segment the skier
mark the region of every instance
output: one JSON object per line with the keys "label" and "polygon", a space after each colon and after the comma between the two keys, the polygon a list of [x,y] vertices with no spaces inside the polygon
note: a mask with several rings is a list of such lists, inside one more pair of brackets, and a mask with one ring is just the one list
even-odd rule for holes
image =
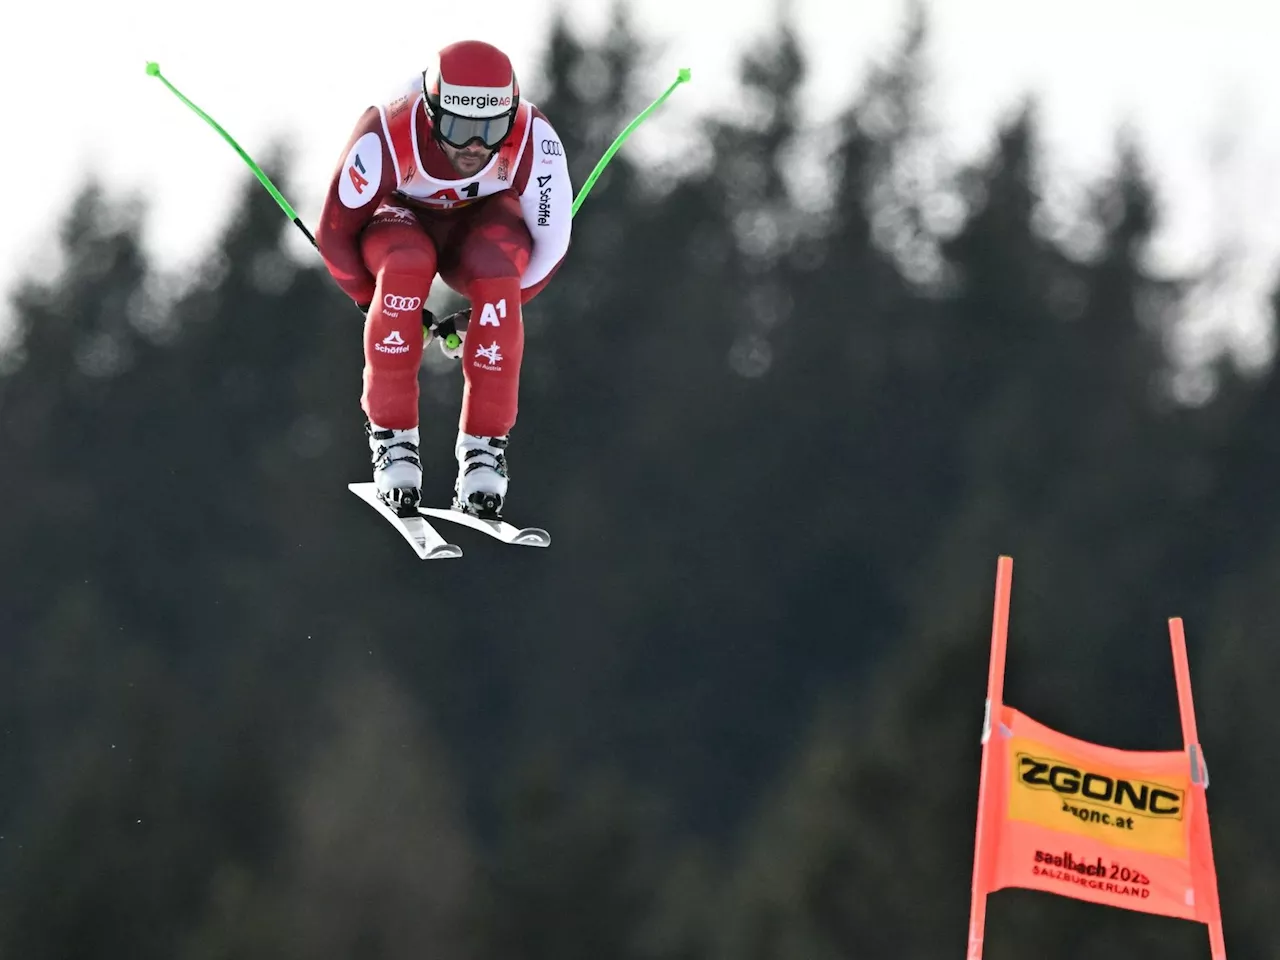
{"label": "skier", "polygon": [[451,350],[441,337],[441,351],[462,363],[464,386],[455,450],[458,467],[453,506],[484,518],[500,519],[508,485],[506,447],[516,416],[523,343],[522,306],[543,290],[562,262],[570,243],[573,198],[563,143],[545,115],[522,97],[513,68],[505,53],[485,42],[469,40],[442,47],[435,62],[393,99],[367,108],[354,128],[329,187],[314,237],[333,280],[365,311],[362,406],[378,496],[400,515],[414,515],[421,500],[422,467],[419,452],[419,370],[426,334],[439,324],[424,305],[436,276],[469,300],[470,317],[460,346]]}

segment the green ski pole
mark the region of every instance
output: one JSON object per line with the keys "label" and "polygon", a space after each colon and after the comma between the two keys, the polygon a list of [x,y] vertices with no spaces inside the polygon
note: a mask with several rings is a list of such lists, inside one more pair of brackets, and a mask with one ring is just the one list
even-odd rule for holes
{"label": "green ski pole", "polygon": [[158,63],[153,61],[146,64],[147,75],[156,77],[185,104],[223,137],[226,141],[241,157],[285,213],[307,238],[313,246],[317,246],[314,237],[288,202],[258,165],[234,139],[218,123],[184,95],[161,73]]}
{"label": "green ski pole", "polygon": [[[157,62],[149,61],[146,65],[147,75],[156,77],[180,100],[208,124],[236,151],[284,212],[314,247],[319,248],[313,235],[285,198],[249,154],[217,122],[183,94],[163,75]],[[634,130],[664,102],[679,85],[691,79],[691,69],[681,68],[675,81],[621,132],[598,162],[572,204],[571,216],[575,214],[608,162]],[[456,350],[462,341],[455,331],[445,335],[445,345]]]}
{"label": "green ski pole", "polygon": [[572,205],[572,214],[576,215],[577,211],[608,162],[634,130],[666,100],[681,83],[688,82],[691,77],[691,68],[681,68],[675,81],[657,98],[627,125],[602,156],[591,173],[587,178]]}

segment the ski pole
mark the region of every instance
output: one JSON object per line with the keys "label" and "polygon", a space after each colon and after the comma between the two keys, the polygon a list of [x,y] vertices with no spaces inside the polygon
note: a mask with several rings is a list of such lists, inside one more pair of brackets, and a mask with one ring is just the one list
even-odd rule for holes
{"label": "ski pole", "polygon": [[[163,75],[157,62],[147,61],[146,74],[157,78],[180,100],[208,124],[236,151],[284,212],[318,251],[318,246],[312,233],[262,169],[222,126],[183,94]],[[576,215],[577,211],[608,162],[634,130],[664,102],[679,85],[691,79],[691,68],[681,68],[675,81],[647,107],[618,135],[591,172],[572,204],[571,216]],[[456,349],[462,342],[455,330],[444,334],[445,345],[450,349]],[[437,326],[438,331],[448,321],[453,326],[451,317]]]}
{"label": "ski pole", "polygon": [[612,157],[636,128],[664,102],[679,85],[691,79],[691,68],[680,68],[676,79],[667,89],[630,122],[621,132],[602,156],[591,173],[587,178],[572,205],[571,211],[574,216],[595,182]]}

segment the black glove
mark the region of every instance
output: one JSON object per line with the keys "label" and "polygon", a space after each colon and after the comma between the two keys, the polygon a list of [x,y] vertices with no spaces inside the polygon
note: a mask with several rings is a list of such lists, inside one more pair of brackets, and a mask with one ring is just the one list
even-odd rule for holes
{"label": "black glove", "polygon": [[433,316],[430,326],[431,331],[440,341],[442,353],[453,359],[458,359],[461,355],[463,342],[469,322],[470,307],[468,306],[449,315],[436,322]]}
{"label": "black glove", "polygon": [[456,333],[464,337],[468,326],[471,307],[467,306],[447,316],[441,320],[433,322],[432,327],[434,333],[438,336],[444,337],[451,333]]}

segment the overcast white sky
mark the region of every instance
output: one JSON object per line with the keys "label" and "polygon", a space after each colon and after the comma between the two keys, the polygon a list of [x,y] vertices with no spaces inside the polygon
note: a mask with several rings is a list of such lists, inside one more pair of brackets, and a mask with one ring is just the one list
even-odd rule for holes
{"label": "overcast white sky", "polygon": [[[11,158],[3,229],[0,233],[0,289],[4,289],[46,249],[66,201],[90,170],[122,189],[143,190],[151,199],[148,242],[163,268],[190,262],[223,224],[230,187],[249,172],[235,152],[143,69],[153,59],[175,85],[222,124],[252,156],[280,133],[296,140],[300,164],[290,199],[304,221],[313,223],[323,187],[354,119],[371,99],[419,69],[429,52],[452,40],[476,35],[507,48],[524,77],[528,98],[539,99],[533,80],[552,5],[499,0],[473,4],[244,0],[183,4],[170,0],[23,4],[21,29],[12,18],[0,36],[0,114]],[[1223,231],[1248,246],[1251,265],[1217,321],[1243,329],[1254,323],[1280,247],[1280,58],[1274,54],[1280,11],[1257,0],[1079,0],[1067,5],[1008,0],[939,0],[931,4],[937,85],[934,109],[957,159],[986,148],[995,120],[1026,90],[1042,95],[1049,149],[1064,174],[1089,174],[1108,157],[1116,124],[1132,118],[1151,154],[1170,210],[1158,252],[1171,264],[1194,262]],[[633,0],[635,22],[665,50],[650,79],[655,96],[687,65],[694,76],[624,148],[642,154],[693,118],[732,101],[738,52],[772,29],[776,0],[736,0],[727,17],[719,0]],[[844,105],[872,58],[894,41],[904,19],[902,0],[860,0],[855,4],[794,0],[790,3],[811,59],[808,100],[815,119]],[[602,0],[564,0],[587,36],[602,30],[608,11]]]}

